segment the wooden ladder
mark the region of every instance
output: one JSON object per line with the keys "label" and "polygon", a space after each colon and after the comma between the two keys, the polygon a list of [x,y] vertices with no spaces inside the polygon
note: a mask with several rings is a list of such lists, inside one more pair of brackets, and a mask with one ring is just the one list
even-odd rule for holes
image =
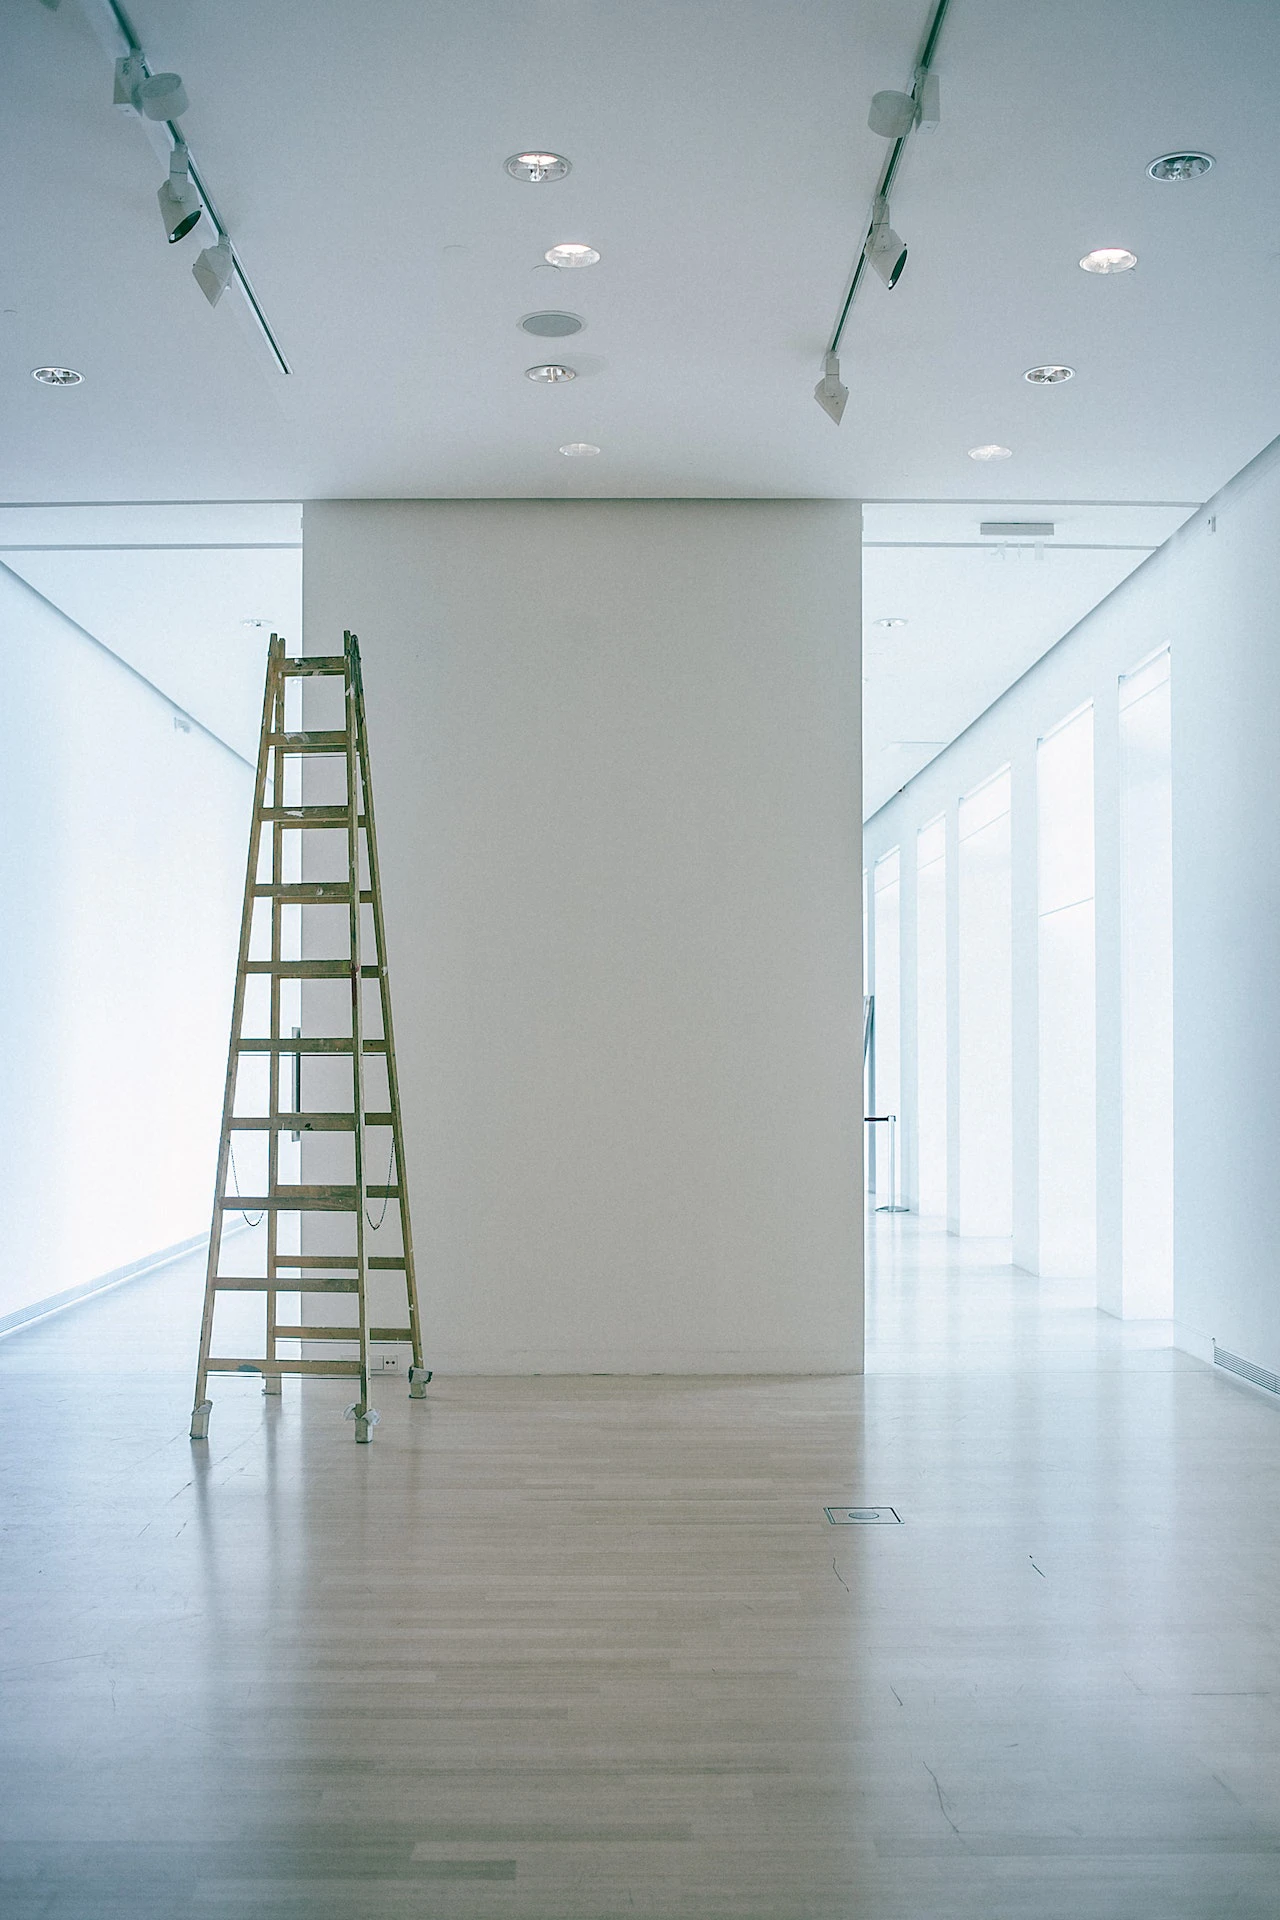
{"label": "wooden ladder", "polygon": [[[356,635],[346,633],[342,655],[290,658],[275,633],[270,642],[238,958],[191,1437],[207,1440],[211,1403],[206,1390],[210,1373],[261,1373],[266,1394],[280,1393],[283,1374],[358,1379],[358,1399],[347,1409],[358,1442],[369,1442],[379,1418],[369,1401],[372,1343],[410,1344],[409,1397],[423,1399],[431,1373],[424,1367],[407,1189],[359,650]],[[349,1032],[302,1037],[297,1023],[284,1030],[284,1005],[289,982],[349,981]],[[265,1353],[254,1358],[213,1355],[215,1308],[220,1294],[266,1294]],[[337,730],[286,730],[286,696],[290,681],[341,678],[345,724]],[[251,1276],[221,1273],[225,1221],[236,1212],[265,1226],[263,1272]],[[307,1185],[299,1179],[305,1141],[332,1134],[350,1136],[353,1151],[341,1181]],[[335,1056],[310,1071],[331,1077],[350,1059],[351,1098],[331,1098],[329,1111],[303,1110],[303,1062],[315,1056]],[[370,1273],[402,1276],[405,1302],[400,1325],[370,1324]],[[338,1325],[302,1324],[301,1294],[355,1296],[357,1318]],[[268,1032],[245,1031],[247,989],[260,976],[269,983]],[[336,1236],[316,1215],[346,1215],[355,1225],[344,1251],[314,1251],[306,1243]],[[236,1140],[266,1169],[258,1192],[240,1193],[235,1160]],[[343,915],[312,913],[307,945],[343,950],[337,959],[286,958],[285,947],[302,949],[307,909],[345,908]],[[242,1086],[242,1062],[252,1055],[267,1057],[265,1099]],[[280,1342],[334,1344],[343,1357],[282,1358]],[[383,1227],[391,1206],[394,1252],[371,1256],[369,1235]],[[366,1071],[385,1074],[386,1106],[366,1107]],[[378,1021],[369,1034],[363,983],[377,981]],[[280,1320],[280,1293],[298,1297],[299,1313],[289,1324]],[[320,1012],[313,1024],[347,1026],[344,996],[341,1011]],[[342,878],[305,879],[308,865],[346,871]],[[323,804],[303,801],[315,788],[337,794]],[[341,1153],[339,1142],[312,1145],[312,1155]],[[284,1158],[298,1158],[293,1181],[281,1180]],[[380,1185],[369,1178],[386,1158],[387,1176]],[[297,1238],[296,1250],[282,1248],[281,1239]],[[320,925],[338,918],[344,932]],[[383,1143],[371,1156],[370,1134]]]}

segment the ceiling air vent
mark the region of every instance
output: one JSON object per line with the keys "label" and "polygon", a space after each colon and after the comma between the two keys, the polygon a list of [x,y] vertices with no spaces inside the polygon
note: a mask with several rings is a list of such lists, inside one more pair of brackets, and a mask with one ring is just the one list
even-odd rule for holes
{"label": "ceiling air vent", "polygon": [[980,524],[980,532],[983,536],[1001,539],[1046,539],[1055,535],[1055,523],[1046,521],[985,521]]}

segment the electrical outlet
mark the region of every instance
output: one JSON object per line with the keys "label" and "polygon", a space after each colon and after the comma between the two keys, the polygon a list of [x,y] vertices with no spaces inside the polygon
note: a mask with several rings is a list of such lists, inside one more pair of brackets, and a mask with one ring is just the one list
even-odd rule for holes
{"label": "electrical outlet", "polygon": [[371,1373],[392,1373],[408,1376],[409,1364],[405,1351],[398,1348],[372,1352],[371,1358]]}

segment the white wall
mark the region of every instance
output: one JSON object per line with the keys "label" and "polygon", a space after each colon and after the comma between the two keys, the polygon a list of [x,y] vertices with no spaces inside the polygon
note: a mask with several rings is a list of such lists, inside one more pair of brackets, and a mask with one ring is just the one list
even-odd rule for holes
{"label": "white wall", "polygon": [[[1275,773],[1280,725],[1280,446],[1277,441],[867,824],[866,851],[870,860],[946,808],[953,820],[957,796],[1004,759],[1015,765],[1015,920],[1018,881],[1016,768],[1036,739],[1086,701],[1094,702],[1099,1298],[1108,1308],[1123,1309],[1123,1053],[1120,678],[1166,646],[1172,658],[1173,921],[1174,1303],[1177,1343],[1208,1356],[1214,1341],[1268,1369],[1280,1370],[1280,1026],[1280,803]],[[1015,1206],[1035,1208],[1035,1189],[1015,1173]],[[1026,1046],[1015,1019],[1015,1083]]]}
{"label": "white wall", "polygon": [[1173,884],[1170,656],[1165,650],[1121,686],[1122,894],[1121,900],[1123,1148],[1122,1207],[1124,1311],[1137,1316],[1169,1318],[1173,1313]]}
{"label": "white wall", "polygon": [[908,1141],[915,1135],[916,1184],[908,1189],[920,1214],[945,1216],[947,1204],[948,1049],[947,1044],[947,894],[946,821],[941,817],[920,829],[916,837],[915,1039],[916,1055],[915,1092],[914,1125],[904,1133]]}
{"label": "white wall", "polygon": [[1009,1237],[1012,1233],[1013,1101],[1010,769],[1005,768],[959,802],[959,1027],[957,1057],[959,1088],[959,1224],[962,1235]]}
{"label": "white wall", "polygon": [[1091,704],[1040,739],[1037,754],[1038,905],[1038,1271],[1053,1276],[1092,1277],[1096,1269],[1096,958],[1094,888],[1095,861],[1093,711]]}
{"label": "white wall", "polygon": [[0,1100],[0,1321],[208,1231],[252,783],[251,768],[195,723],[180,731],[172,704],[5,569],[0,567],[0,673],[5,691],[0,850],[3,1096]]}
{"label": "white wall", "polygon": [[414,1223],[431,1360],[443,1370],[852,1370],[861,1365],[859,886],[859,510],[848,503],[324,502],[304,510],[304,615],[307,650],[329,650],[350,627],[362,640]]}

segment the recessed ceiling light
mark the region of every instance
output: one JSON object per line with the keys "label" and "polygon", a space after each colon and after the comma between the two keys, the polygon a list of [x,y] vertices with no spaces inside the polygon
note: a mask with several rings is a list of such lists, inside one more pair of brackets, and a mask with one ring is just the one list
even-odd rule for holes
{"label": "recessed ceiling light", "polygon": [[1008,458],[1012,456],[1012,449],[1005,446],[993,443],[989,443],[972,448],[968,450],[968,457],[974,460],[983,462]]}
{"label": "recessed ceiling light", "polygon": [[553,267],[568,269],[587,266],[598,263],[600,259],[599,251],[584,243],[567,242],[558,244],[545,251],[544,260]]}
{"label": "recessed ceiling light", "polygon": [[576,370],[560,364],[545,364],[526,368],[526,378],[537,383],[548,384],[571,381],[576,377]]}
{"label": "recessed ceiling light", "polygon": [[582,457],[598,455],[602,451],[599,446],[591,443],[579,442],[573,442],[560,446],[559,451],[562,455],[570,457]]}
{"label": "recessed ceiling light", "polygon": [[1046,364],[1027,369],[1023,378],[1031,384],[1046,385],[1064,383],[1074,377],[1075,369],[1061,364]]}
{"label": "recessed ceiling light", "polygon": [[1197,178],[1208,172],[1214,163],[1213,157],[1203,152],[1176,152],[1157,157],[1148,165],[1147,172],[1151,178],[1162,181],[1184,181]]}
{"label": "recessed ceiling light", "polygon": [[32,377],[41,384],[57,387],[71,386],[82,382],[84,376],[78,371],[64,367],[44,366],[33,370]]}
{"label": "recessed ceiling light", "polygon": [[558,338],[572,336],[582,331],[586,324],[580,316],[566,312],[553,310],[532,313],[521,319],[520,326],[527,334],[542,338]]}
{"label": "recessed ceiling light", "polygon": [[905,617],[897,616],[889,616],[876,619],[873,623],[876,627],[884,629],[894,629],[904,627],[909,623]]}
{"label": "recessed ceiling light", "polygon": [[571,169],[571,162],[561,155],[542,151],[517,152],[504,162],[506,172],[513,178],[535,184],[564,178]]}
{"label": "recessed ceiling light", "polygon": [[1130,271],[1137,266],[1137,256],[1125,249],[1116,247],[1105,247],[1092,250],[1080,259],[1079,266],[1088,273],[1105,275]]}

